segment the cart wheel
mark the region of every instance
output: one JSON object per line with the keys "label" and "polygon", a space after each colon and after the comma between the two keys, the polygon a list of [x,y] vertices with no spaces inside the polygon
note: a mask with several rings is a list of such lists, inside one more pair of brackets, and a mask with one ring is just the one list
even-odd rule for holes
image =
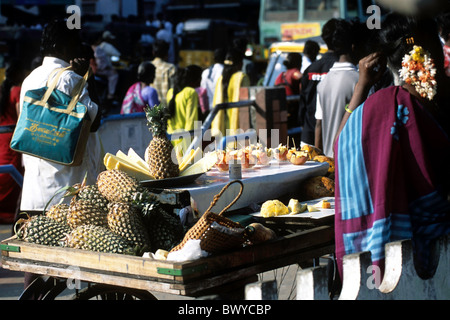
{"label": "cart wheel", "polygon": [[61,293],[67,288],[65,279],[63,280],[51,277],[39,276],[26,288],[19,298],[19,300],[53,300]]}
{"label": "cart wheel", "polygon": [[142,290],[116,286],[100,284],[93,284],[78,291],[72,298],[74,300],[139,300],[156,300],[155,296],[146,290]]}

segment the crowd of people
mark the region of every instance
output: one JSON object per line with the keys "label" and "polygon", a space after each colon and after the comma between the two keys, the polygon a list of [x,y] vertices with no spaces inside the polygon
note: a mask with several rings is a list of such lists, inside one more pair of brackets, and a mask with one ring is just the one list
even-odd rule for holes
{"label": "crowd of people", "polygon": [[[323,26],[322,37],[329,50],[317,60],[318,46],[311,42],[305,53],[291,53],[285,63],[287,71],[281,74],[277,84],[285,86],[287,95],[298,94],[301,100],[289,111],[294,114],[292,125],[302,127],[301,144],[314,145],[336,161],[336,206],[335,213],[336,255],[339,269],[342,273],[342,259],[345,254],[371,250],[373,263],[384,268],[384,243],[398,239],[413,238],[420,267],[426,273],[431,269],[429,256],[434,239],[450,232],[450,168],[447,163],[450,156],[449,128],[450,14],[445,14],[436,19],[416,19],[393,13],[386,18],[381,29],[370,30],[359,22],[333,18]],[[216,50],[214,63],[205,70],[194,64],[181,69],[170,57],[171,47],[165,40],[159,39],[153,43],[153,59],[140,63],[133,82],[123,100],[120,114],[143,112],[146,106],[152,107],[161,103],[168,107],[171,117],[168,124],[168,134],[183,130],[192,130],[195,121],[204,119],[216,104],[238,101],[240,87],[250,86],[251,81],[245,67],[245,56],[238,44]],[[91,64],[96,72],[105,69],[108,82],[108,96],[114,96],[117,76],[109,64],[103,68],[100,58],[108,55],[106,40],[111,39],[112,34],[104,34],[101,42],[83,51],[82,39],[76,30],[70,30],[60,21],[50,23],[44,28],[41,47],[43,55],[42,63],[26,77],[19,67],[11,62],[1,89],[0,112],[1,126],[15,124],[26,91],[44,86],[53,69],[72,65],[72,70],[65,72],[56,88],[68,94]],[[95,179],[99,170],[99,139],[96,133],[102,112],[94,84],[91,80],[79,99],[89,108],[90,119],[95,119],[83,165],[76,167],[59,165],[27,155],[19,156],[7,148],[11,135],[1,134],[0,164],[14,164],[24,175],[21,202],[19,190],[2,174],[0,188],[0,222],[11,222],[11,215],[19,210],[38,215],[59,188],[81,182],[87,170],[89,179]],[[239,111],[235,108],[219,111],[211,126],[212,135],[233,134],[239,127]]]}

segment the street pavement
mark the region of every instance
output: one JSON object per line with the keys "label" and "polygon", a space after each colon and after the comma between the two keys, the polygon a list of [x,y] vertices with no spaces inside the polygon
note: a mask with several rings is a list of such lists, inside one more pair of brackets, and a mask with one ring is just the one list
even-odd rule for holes
{"label": "street pavement", "polygon": [[[290,300],[295,299],[295,280],[296,274],[299,269],[298,265],[292,265],[287,267],[274,270],[259,275],[259,281],[266,281],[276,279],[278,287],[278,296],[279,300]],[[1,267],[1,260],[0,262],[0,300],[17,300],[23,291],[23,272],[11,271]],[[168,294],[156,293],[152,292],[157,299],[166,300],[190,300],[194,298]],[[0,225],[0,242],[12,236],[12,225]],[[65,300],[70,299],[75,292],[68,289],[56,299]]]}
{"label": "street pavement", "polygon": [[[17,300],[21,294],[23,290],[23,272],[11,271],[3,268],[0,268],[0,300]],[[12,236],[12,225],[0,225],[0,242]],[[1,260],[0,262],[0,267],[1,267]]]}

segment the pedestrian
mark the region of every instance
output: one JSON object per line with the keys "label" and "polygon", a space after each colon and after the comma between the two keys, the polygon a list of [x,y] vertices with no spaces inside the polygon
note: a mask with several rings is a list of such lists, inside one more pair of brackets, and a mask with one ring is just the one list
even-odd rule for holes
{"label": "pedestrian", "polygon": [[286,96],[297,95],[300,93],[300,80],[302,76],[300,71],[302,64],[302,55],[297,52],[290,52],[287,56],[283,63],[286,67],[286,71],[281,72],[277,77],[275,81],[275,86],[284,86],[286,90]]}
{"label": "pedestrian", "polygon": [[171,116],[168,121],[167,130],[169,134],[179,131],[189,131],[194,129],[194,122],[198,121],[200,108],[199,97],[196,88],[200,86],[202,67],[195,65],[190,65],[185,68],[179,68],[177,71],[174,82],[174,87],[168,90],[167,98],[169,111]]}
{"label": "pedestrian", "polygon": [[[167,130],[168,134],[184,133],[195,129],[195,122],[199,120],[199,114],[201,113],[198,94],[196,88],[200,86],[202,67],[195,65],[190,65],[185,68],[178,68],[174,82],[174,87],[169,90],[167,95],[168,107],[170,118],[168,119]],[[173,142],[176,145],[183,141],[187,144],[180,147],[185,151],[188,146],[188,141],[174,137]]]}
{"label": "pedestrian", "polygon": [[[62,199],[58,196],[52,198],[61,188],[82,182],[86,175],[88,184],[94,184],[101,169],[102,161],[100,142],[95,132],[100,124],[100,114],[97,103],[92,100],[90,96],[95,87],[91,76],[86,87],[82,90],[79,101],[86,106],[89,116],[92,121],[91,131],[81,165],[77,166],[67,166],[48,161],[26,154],[22,155],[24,168],[23,195],[21,199],[20,210],[31,216],[41,214],[46,206],[50,207]],[[43,31],[41,41],[41,51],[44,57],[42,65],[33,70],[23,81],[20,96],[20,111],[22,108],[26,91],[45,87],[50,76],[55,69],[73,66],[68,70],[63,72],[55,88],[69,95],[88,70],[89,64],[88,59],[80,58],[82,46],[79,29],[68,29],[65,20],[54,20],[49,22]],[[25,288],[29,285],[35,276],[25,273]]]}
{"label": "pedestrian", "polygon": [[320,47],[318,43],[315,41],[311,40],[307,40],[305,43],[303,51],[301,72],[303,74],[306,69],[312,62],[316,61],[318,55],[320,51]]}
{"label": "pedestrian", "polygon": [[218,80],[222,73],[224,65],[223,63],[225,59],[226,50],[223,48],[219,48],[214,50],[214,63],[203,71],[202,74],[201,87],[206,88],[208,97],[209,105],[209,110],[212,110],[213,106],[213,100],[215,88]]}
{"label": "pedestrian", "polygon": [[[22,82],[25,77],[25,70],[23,64],[20,60],[12,60],[7,64],[5,72],[5,78],[0,87],[0,126],[5,128],[9,126],[13,128],[17,122],[18,118],[21,86]],[[19,203],[21,192],[21,187],[9,173],[4,173],[0,175],[0,224],[12,224],[19,208]],[[12,128],[11,131],[0,133],[0,165],[13,165],[19,173],[23,175],[23,170],[21,154],[14,151],[10,148],[10,144],[13,133]]]}
{"label": "pedestrian", "polygon": [[[417,19],[404,17],[397,14],[389,14],[380,28],[381,51],[368,55],[359,62],[359,79],[355,87],[354,93],[343,119],[335,147],[336,181],[335,239],[337,262],[341,276],[343,271],[343,256],[357,252],[370,251],[373,266],[382,280],[385,269],[385,245],[389,242],[406,239],[412,239],[416,270],[421,278],[431,277],[436,267],[433,255],[433,247],[436,239],[450,233],[450,205],[449,201],[450,169],[447,162],[450,156],[449,123],[449,78],[445,76],[443,68],[444,59],[435,22],[429,18]],[[381,76],[386,65],[396,78],[396,85],[379,90],[366,98],[370,88]]]}
{"label": "pedestrian", "polygon": [[175,58],[175,46],[174,44],[175,38],[173,34],[173,26],[171,22],[167,21],[165,21],[161,26],[157,33],[156,34],[156,38],[163,41],[167,42],[169,46],[167,56],[167,62],[174,64],[175,64],[176,59]]}
{"label": "pedestrian", "polygon": [[448,77],[450,77],[450,13],[447,12],[438,16],[437,21],[438,21],[440,36],[442,37],[443,43],[444,59],[445,57],[444,66],[445,72]]}
{"label": "pedestrian", "polygon": [[[230,48],[227,52],[222,73],[217,82],[213,99],[214,108],[217,104],[229,102],[235,102],[239,101],[240,88],[250,86],[250,79],[242,70],[243,57],[242,53],[234,48]],[[211,134],[215,137],[223,137],[227,135],[232,135],[236,134],[239,127],[239,108],[230,108],[230,109],[218,111],[211,125]]]}
{"label": "pedestrian", "polygon": [[127,114],[140,112],[144,112],[145,107],[147,106],[153,107],[160,104],[160,103],[156,89],[151,86],[155,78],[155,73],[156,67],[149,61],[144,61],[138,66],[137,75],[137,82],[130,86],[127,92],[123,101],[120,113],[123,114]]}
{"label": "pedestrian", "polygon": [[331,41],[334,49],[335,54],[339,56],[339,60],[335,62],[324,78],[317,86],[316,110],[315,115],[316,121],[315,142],[315,146],[321,150],[327,156],[334,157],[334,153],[333,148],[336,134],[339,127],[347,105],[350,101],[355,86],[358,80],[359,76],[358,70],[356,66],[361,58],[363,57],[361,48],[365,48],[364,39],[368,39],[368,32],[364,32],[368,28],[364,28],[359,22],[341,19],[337,21]]}
{"label": "pedestrian", "polygon": [[166,99],[168,90],[173,86],[171,82],[172,77],[174,76],[177,68],[174,64],[167,62],[168,56],[169,46],[167,42],[163,40],[157,39],[153,46],[153,53],[155,58],[150,62],[156,67],[155,78],[153,85],[153,87],[157,90],[159,99],[164,105],[167,105],[167,101]]}
{"label": "pedestrian", "polygon": [[111,31],[107,30],[103,32],[102,36],[102,40],[99,45],[99,46],[105,53],[112,62],[113,57],[115,57],[120,58],[121,54],[114,44],[115,39],[116,41],[116,36],[111,33]]}
{"label": "pedestrian", "polygon": [[322,28],[322,32],[321,36],[328,48],[328,51],[323,55],[321,59],[315,61],[307,68],[303,74],[301,81],[301,89],[299,103],[298,126],[302,127],[301,138],[301,145],[307,144],[314,145],[315,141],[315,131],[316,121],[315,117],[316,105],[316,99],[317,93],[316,89],[318,84],[332,66],[338,59],[331,42],[331,38],[334,32],[335,25],[338,20],[333,18],[326,22]]}
{"label": "pedestrian", "polygon": [[[277,86],[284,86],[286,92],[286,96],[300,95],[300,83],[302,76],[300,70],[302,66],[302,55],[297,52],[290,52],[287,56],[283,63],[286,67],[286,71],[281,72],[275,80],[274,85]],[[295,126],[297,122],[298,108],[299,106],[297,101],[293,100],[287,100],[288,120],[288,128],[291,128]]]}
{"label": "pedestrian", "polygon": [[119,75],[117,71],[113,65],[110,57],[104,49],[100,44],[94,44],[92,47],[94,52],[95,62],[95,67],[93,70],[95,75],[106,78],[107,84],[107,100],[114,100],[117,86],[119,81]]}

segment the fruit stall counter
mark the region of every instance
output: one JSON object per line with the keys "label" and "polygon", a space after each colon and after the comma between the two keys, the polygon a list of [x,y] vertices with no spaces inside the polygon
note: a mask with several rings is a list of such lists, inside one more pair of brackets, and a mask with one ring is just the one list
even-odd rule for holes
{"label": "fruit stall counter", "polygon": [[[112,285],[115,291],[126,292],[127,287],[136,296],[143,292],[158,292],[195,297],[213,294],[223,294],[228,290],[238,290],[242,293],[245,284],[257,281],[257,274],[331,253],[334,249],[334,228],[330,225],[322,225],[310,229],[297,231],[263,243],[245,246],[236,250],[190,261],[174,262],[121,254],[101,253],[78,249],[54,247],[29,243],[15,239],[4,240],[1,244],[3,268],[18,271],[31,272],[60,280],[60,290],[66,289],[67,279],[84,281],[98,285]],[[50,292],[58,289],[56,285],[48,291],[50,296],[57,294]]]}
{"label": "fruit stall counter", "polygon": [[[303,181],[311,177],[326,175],[329,167],[328,163],[309,161],[302,165],[294,165],[287,161],[281,162],[273,160],[269,165],[263,166],[256,166],[250,169],[242,170],[242,178],[241,180],[244,184],[244,192],[241,198],[229,209],[234,210],[246,207],[253,203],[257,204],[269,199],[274,199],[287,194],[292,194],[299,190]],[[199,177],[191,184],[180,186],[183,190],[187,190],[190,194],[195,203],[197,210],[201,213],[205,212],[214,196],[230,181],[228,172],[219,171],[217,168],[213,168]],[[217,204],[217,207],[222,207],[231,202],[238,190],[239,186],[232,186],[229,193],[224,194]]]}

